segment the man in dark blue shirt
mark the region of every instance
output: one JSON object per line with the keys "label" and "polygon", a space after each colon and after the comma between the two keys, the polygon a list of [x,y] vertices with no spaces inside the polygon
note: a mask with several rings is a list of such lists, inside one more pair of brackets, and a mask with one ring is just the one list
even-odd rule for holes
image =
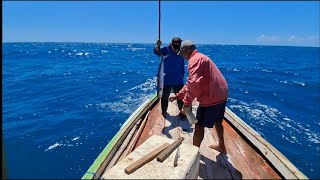
{"label": "man in dark blue shirt", "polygon": [[[182,56],[177,55],[180,50],[181,43],[182,39],[178,37],[174,37],[169,45],[168,45],[164,47],[160,48],[162,44],[161,40],[158,40],[154,49],[154,53],[159,56],[163,56],[164,66],[164,83],[163,94],[161,100],[162,115],[165,117],[168,105],[168,99],[170,95],[171,89],[172,89],[175,94],[179,92],[182,88],[184,84],[183,80],[185,71],[184,70],[184,60]],[[177,101],[180,112],[179,116],[182,118],[185,114],[182,109],[183,104],[181,100]]]}

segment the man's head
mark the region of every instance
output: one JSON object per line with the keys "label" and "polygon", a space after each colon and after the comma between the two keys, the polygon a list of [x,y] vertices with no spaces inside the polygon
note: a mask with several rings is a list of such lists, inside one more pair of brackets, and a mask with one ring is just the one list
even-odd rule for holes
{"label": "man's head", "polygon": [[171,42],[171,46],[172,48],[176,53],[179,52],[182,40],[180,40],[182,39],[178,37],[174,37]]}
{"label": "man's head", "polygon": [[192,53],[196,48],[195,44],[191,41],[190,40],[186,40],[182,42],[181,45],[180,50],[178,54],[179,55],[183,56],[184,59],[189,60]]}

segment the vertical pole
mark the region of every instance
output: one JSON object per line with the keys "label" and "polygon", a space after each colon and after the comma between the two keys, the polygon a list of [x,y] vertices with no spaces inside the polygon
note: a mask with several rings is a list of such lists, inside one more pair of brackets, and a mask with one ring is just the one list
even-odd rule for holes
{"label": "vertical pole", "polygon": [[158,38],[160,41],[161,37],[161,30],[160,32],[161,28],[161,4],[160,0],[159,1],[159,14],[158,27],[158,34],[159,32],[158,36],[159,34]]}

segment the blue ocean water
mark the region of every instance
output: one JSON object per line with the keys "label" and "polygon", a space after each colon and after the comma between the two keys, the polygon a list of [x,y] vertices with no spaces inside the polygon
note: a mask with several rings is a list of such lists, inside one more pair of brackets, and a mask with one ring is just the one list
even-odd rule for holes
{"label": "blue ocean water", "polygon": [[[116,133],[127,118],[137,108],[156,91],[156,75],[159,62],[159,58],[153,54],[153,44],[116,44],[94,43],[3,43],[2,82],[3,131],[8,172],[9,178],[81,178],[102,150]],[[310,178],[320,178],[320,104],[320,65],[319,48],[303,47],[297,47],[217,45],[198,45],[198,50],[211,57],[224,75],[229,85],[230,94],[227,106],[280,151],[305,174]]]}

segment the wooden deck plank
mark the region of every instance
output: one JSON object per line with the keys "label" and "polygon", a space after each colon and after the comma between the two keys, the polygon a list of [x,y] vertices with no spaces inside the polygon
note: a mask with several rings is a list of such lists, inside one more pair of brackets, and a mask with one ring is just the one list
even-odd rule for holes
{"label": "wooden deck plank", "polygon": [[[134,149],[138,147],[150,137],[151,137],[153,133],[161,134],[162,128],[159,131],[159,123],[161,123],[159,119],[160,117],[161,119],[161,112],[160,105],[159,101],[150,112],[146,123],[144,128],[142,132],[140,137],[139,137],[135,146]],[[157,124],[156,128],[154,128],[155,124]],[[160,131],[159,133],[157,132]]]}
{"label": "wooden deck plank", "polygon": [[177,139],[168,147],[157,156],[157,161],[162,162],[176,149],[179,147],[184,139],[183,137],[180,137]]}
{"label": "wooden deck plank", "polygon": [[163,144],[154,150],[149,153],[145,155],[141,158],[128,166],[125,168],[125,172],[128,174],[130,174],[136,170],[152,160],[157,157],[158,153],[159,154],[170,145],[169,143],[165,143]]}
{"label": "wooden deck plank", "polygon": [[[237,138],[238,134],[233,134],[229,133],[230,129],[224,128],[227,126],[225,122],[223,122],[224,130],[224,134],[225,144],[227,151],[228,154],[223,156],[224,159],[228,166],[229,170],[234,178],[237,179],[256,179],[256,178],[251,168],[242,155],[240,151],[240,150],[244,148],[240,147],[237,147],[235,143],[234,145],[233,139]],[[216,143],[218,140],[218,136],[217,138],[216,130],[213,128],[211,132],[212,136],[216,139]]]}
{"label": "wooden deck plank", "polygon": [[[165,135],[169,138],[176,139],[179,137],[184,137],[185,139],[183,142],[183,143],[192,144],[193,138],[193,129],[191,125],[189,123],[185,117],[182,121],[179,116],[179,111],[178,106],[176,101],[172,101],[174,102],[170,102],[168,106],[168,113],[166,116],[166,120],[164,134]],[[185,129],[188,131],[183,131],[183,129]]]}
{"label": "wooden deck plank", "polygon": [[[250,176],[249,174],[245,173],[247,169],[244,168],[240,170],[243,174],[243,178],[247,178],[250,179],[254,178],[259,179],[281,179],[281,178],[268,164],[248,143],[243,140],[241,136],[226,122],[224,124],[224,128],[228,133],[227,140],[228,142],[232,141],[234,146],[239,150],[230,152],[235,154],[236,155],[231,157],[236,158],[242,157],[240,158],[247,162],[246,163],[250,168],[254,176]],[[239,165],[237,165],[237,167],[242,167]]]}
{"label": "wooden deck plank", "polygon": [[130,132],[126,137],[124,141],[121,145],[117,152],[115,154],[110,162],[106,168],[106,170],[110,169],[112,167],[118,162],[120,158],[125,156],[122,156],[124,151],[126,150],[129,143],[135,133],[136,129],[138,128],[141,121],[141,118],[134,126],[131,130]]}
{"label": "wooden deck plank", "polygon": [[229,170],[227,162],[224,160],[223,156],[220,152],[210,148],[209,149],[209,145],[217,143],[211,133],[211,129],[205,128],[205,133],[203,142],[202,142],[200,150],[201,150],[201,154],[203,155],[203,159],[205,159],[206,165],[206,169],[208,176],[209,179],[233,179],[233,177],[230,171]]}
{"label": "wooden deck plank", "polygon": [[143,120],[140,125],[136,133],[133,138],[129,144],[127,149],[126,150],[123,154],[123,156],[127,156],[130,152],[131,153],[135,145],[143,130],[148,118],[148,116],[150,112],[150,109],[145,116],[144,118],[143,116]]}

